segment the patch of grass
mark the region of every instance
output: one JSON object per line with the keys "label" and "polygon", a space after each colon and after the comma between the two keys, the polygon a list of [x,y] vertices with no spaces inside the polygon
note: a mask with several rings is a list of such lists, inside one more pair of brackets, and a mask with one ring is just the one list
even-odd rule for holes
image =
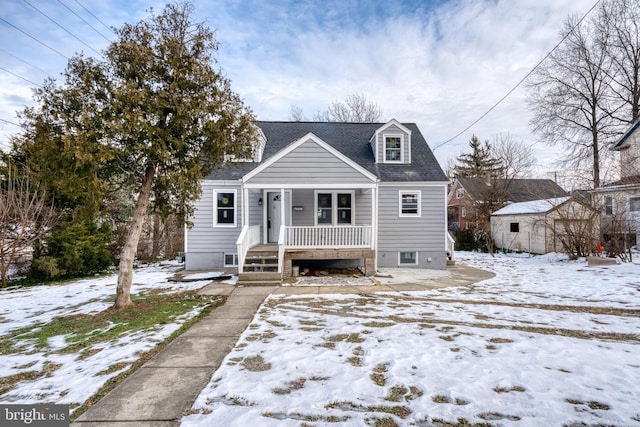
{"label": "patch of grass", "polygon": [[27,371],[4,377],[0,377],[0,395],[1,395],[13,389],[18,383],[26,381],[32,381],[44,377],[51,377],[49,376],[62,365],[53,363],[49,361],[44,361],[41,371]]}
{"label": "patch of grass", "polygon": [[408,392],[407,388],[403,386],[395,386],[390,389],[389,393],[384,399],[388,401],[396,402],[400,402]]}
{"label": "patch of grass", "polygon": [[505,338],[501,338],[497,337],[496,338],[492,338],[488,341],[490,342],[493,343],[513,343],[513,340]]}
{"label": "patch of grass", "polygon": [[371,421],[373,421],[373,425],[376,427],[399,427],[399,426],[393,419],[389,417],[384,417],[386,418],[375,418],[372,420],[367,419],[367,424],[370,425]]}
{"label": "patch of grass", "polygon": [[439,338],[445,341],[450,342],[454,341],[455,337],[456,336],[450,335],[442,335],[437,338]]}
{"label": "patch of grass", "polygon": [[374,372],[370,375],[371,380],[377,385],[380,386],[385,386],[386,384],[386,378],[384,374],[388,371],[389,364],[379,364],[374,368]]}
{"label": "patch of grass", "polygon": [[65,336],[67,346],[54,352],[66,354],[80,352],[82,358],[90,357],[93,345],[119,339],[134,331],[154,330],[158,325],[170,323],[176,318],[189,312],[199,306],[203,307],[217,305],[220,301],[219,297],[197,296],[195,291],[163,294],[157,293],[150,293],[131,297],[135,305],[119,310],[111,308],[92,315],[82,314],[56,317],[46,324],[41,324],[29,327],[28,331],[24,329],[13,331],[0,341],[0,352],[5,354],[12,353],[20,353],[26,343],[33,345],[38,351],[47,351],[49,347],[49,339],[58,336]]}
{"label": "patch of grass", "polygon": [[431,397],[431,400],[435,403],[447,403],[445,404],[451,403],[451,399],[447,396],[441,395],[435,395]]}
{"label": "patch of grass", "polygon": [[497,386],[493,388],[493,391],[500,394],[500,393],[517,392],[525,392],[526,390],[524,387],[520,386],[514,386],[509,388]]}
{"label": "patch of grass", "polygon": [[364,406],[352,403],[353,402],[333,402],[325,405],[325,409],[336,409],[348,411],[371,412],[379,412],[391,414],[403,419],[407,418],[412,413],[411,409],[405,406],[397,405],[399,406]]}
{"label": "patch of grass", "polygon": [[267,320],[267,322],[265,322],[275,327],[286,327],[287,325],[281,322],[272,320]]}
{"label": "patch of grass", "polygon": [[362,367],[362,360],[360,357],[356,356],[352,356],[352,357],[347,358],[347,360],[352,366],[357,367]]}
{"label": "patch of grass", "polygon": [[304,378],[300,378],[293,381],[288,382],[285,387],[279,387],[271,391],[275,394],[282,395],[289,394],[296,390],[302,389],[307,380]]}
{"label": "patch of grass", "polygon": [[241,363],[243,367],[249,371],[256,372],[262,371],[266,371],[271,369],[271,364],[265,362],[261,355],[255,355],[257,356],[245,357]]}
{"label": "patch of grass", "polygon": [[107,375],[113,372],[123,369],[131,364],[132,363],[123,362],[119,362],[111,365],[106,369],[97,373],[96,375]]}
{"label": "patch of grass", "polygon": [[397,324],[393,322],[375,321],[371,321],[369,322],[363,323],[362,325],[366,327],[376,327],[380,328],[389,327],[396,325]]}
{"label": "patch of grass", "polygon": [[459,352],[460,350],[460,348],[458,347],[452,347],[451,346],[450,351],[455,352]]}
{"label": "patch of grass", "polygon": [[512,421],[517,421],[521,420],[521,417],[517,416],[507,415],[495,412],[484,412],[486,413],[481,413],[477,415],[479,418],[490,421],[497,421],[505,419]]}
{"label": "patch of grass", "polygon": [[604,403],[599,402],[595,401],[590,401],[586,403],[588,407],[593,410],[609,410],[610,408],[610,406]]}
{"label": "patch of grass", "polygon": [[452,422],[437,418],[432,420],[432,425],[439,427],[494,427],[488,423],[470,423],[467,419],[463,418],[458,418],[456,421]]}
{"label": "patch of grass", "polygon": [[327,341],[332,342],[342,342],[357,343],[361,343],[365,341],[365,339],[361,337],[359,333],[352,333],[350,334],[339,334],[331,336],[327,339]]}
{"label": "patch of grass", "polygon": [[486,347],[485,348],[489,350],[493,350],[497,349],[497,347],[493,345],[486,345]]}

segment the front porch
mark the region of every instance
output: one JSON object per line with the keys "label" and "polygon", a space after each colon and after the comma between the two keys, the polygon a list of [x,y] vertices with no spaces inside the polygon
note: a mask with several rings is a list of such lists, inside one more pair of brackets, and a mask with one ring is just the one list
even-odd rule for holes
{"label": "front porch", "polygon": [[300,260],[312,261],[317,260],[361,260],[358,265],[366,276],[375,275],[376,253],[373,247],[373,227],[368,225],[362,226],[350,226],[330,227],[280,226],[278,243],[263,243],[261,225],[244,226],[237,243],[238,257],[238,269],[240,282],[248,284],[273,284],[283,278],[292,276],[295,261]]}

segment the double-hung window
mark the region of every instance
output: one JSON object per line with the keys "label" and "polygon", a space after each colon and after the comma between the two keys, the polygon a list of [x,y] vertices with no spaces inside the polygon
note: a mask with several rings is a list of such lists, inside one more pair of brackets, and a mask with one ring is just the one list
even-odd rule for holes
{"label": "double-hung window", "polygon": [[400,208],[399,217],[420,217],[421,215],[420,191],[401,191],[399,194],[399,202]]}
{"label": "double-hung window", "polygon": [[236,194],[236,190],[214,190],[214,226],[225,227],[236,227],[236,203],[237,199]]}
{"label": "double-hung window", "polygon": [[385,162],[392,163],[402,163],[403,159],[403,137],[400,135],[384,135],[384,149],[385,151],[384,156]]}
{"label": "double-hung window", "polygon": [[353,212],[353,208],[354,192],[316,192],[316,199],[317,225],[349,225],[353,224],[354,217]]}
{"label": "double-hung window", "polygon": [[614,212],[614,207],[613,196],[604,196],[603,199],[603,215],[606,216],[613,216]]}
{"label": "double-hung window", "polygon": [[631,196],[629,199],[629,208],[630,212],[636,213],[640,213],[640,196]]}

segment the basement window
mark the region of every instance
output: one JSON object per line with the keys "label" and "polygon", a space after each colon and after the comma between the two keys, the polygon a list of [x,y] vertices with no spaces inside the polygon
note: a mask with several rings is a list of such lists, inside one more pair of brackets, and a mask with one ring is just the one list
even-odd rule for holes
{"label": "basement window", "polygon": [[510,223],[510,232],[514,232],[515,233],[519,232],[519,223],[517,222],[514,222]]}
{"label": "basement window", "polygon": [[400,252],[399,255],[399,264],[402,265],[417,265],[417,253],[415,252]]}
{"label": "basement window", "polygon": [[231,253],[225,253],[224,256],[224,266],[227,267],[234,267],[238,266],[238,258],[237,254]]}

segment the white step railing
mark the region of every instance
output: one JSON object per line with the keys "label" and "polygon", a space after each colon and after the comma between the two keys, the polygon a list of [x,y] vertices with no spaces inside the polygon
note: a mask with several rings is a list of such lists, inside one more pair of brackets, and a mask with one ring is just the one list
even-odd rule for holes
{"label": "white step railing", "polygon": [[284,243],[287,248],[373,248],[373,227],[369,225],[362,226],[289,226],[285,228]]}
{"label": "white step railing", "polygon": [[260,230],[260,226],[256,225],[250,226],[244,226],[238,239],[236,243],[237,247],[238,259],[238,272],[243,274],[243,268],[247,253],[250,248],[260,244],[261,240]]}

